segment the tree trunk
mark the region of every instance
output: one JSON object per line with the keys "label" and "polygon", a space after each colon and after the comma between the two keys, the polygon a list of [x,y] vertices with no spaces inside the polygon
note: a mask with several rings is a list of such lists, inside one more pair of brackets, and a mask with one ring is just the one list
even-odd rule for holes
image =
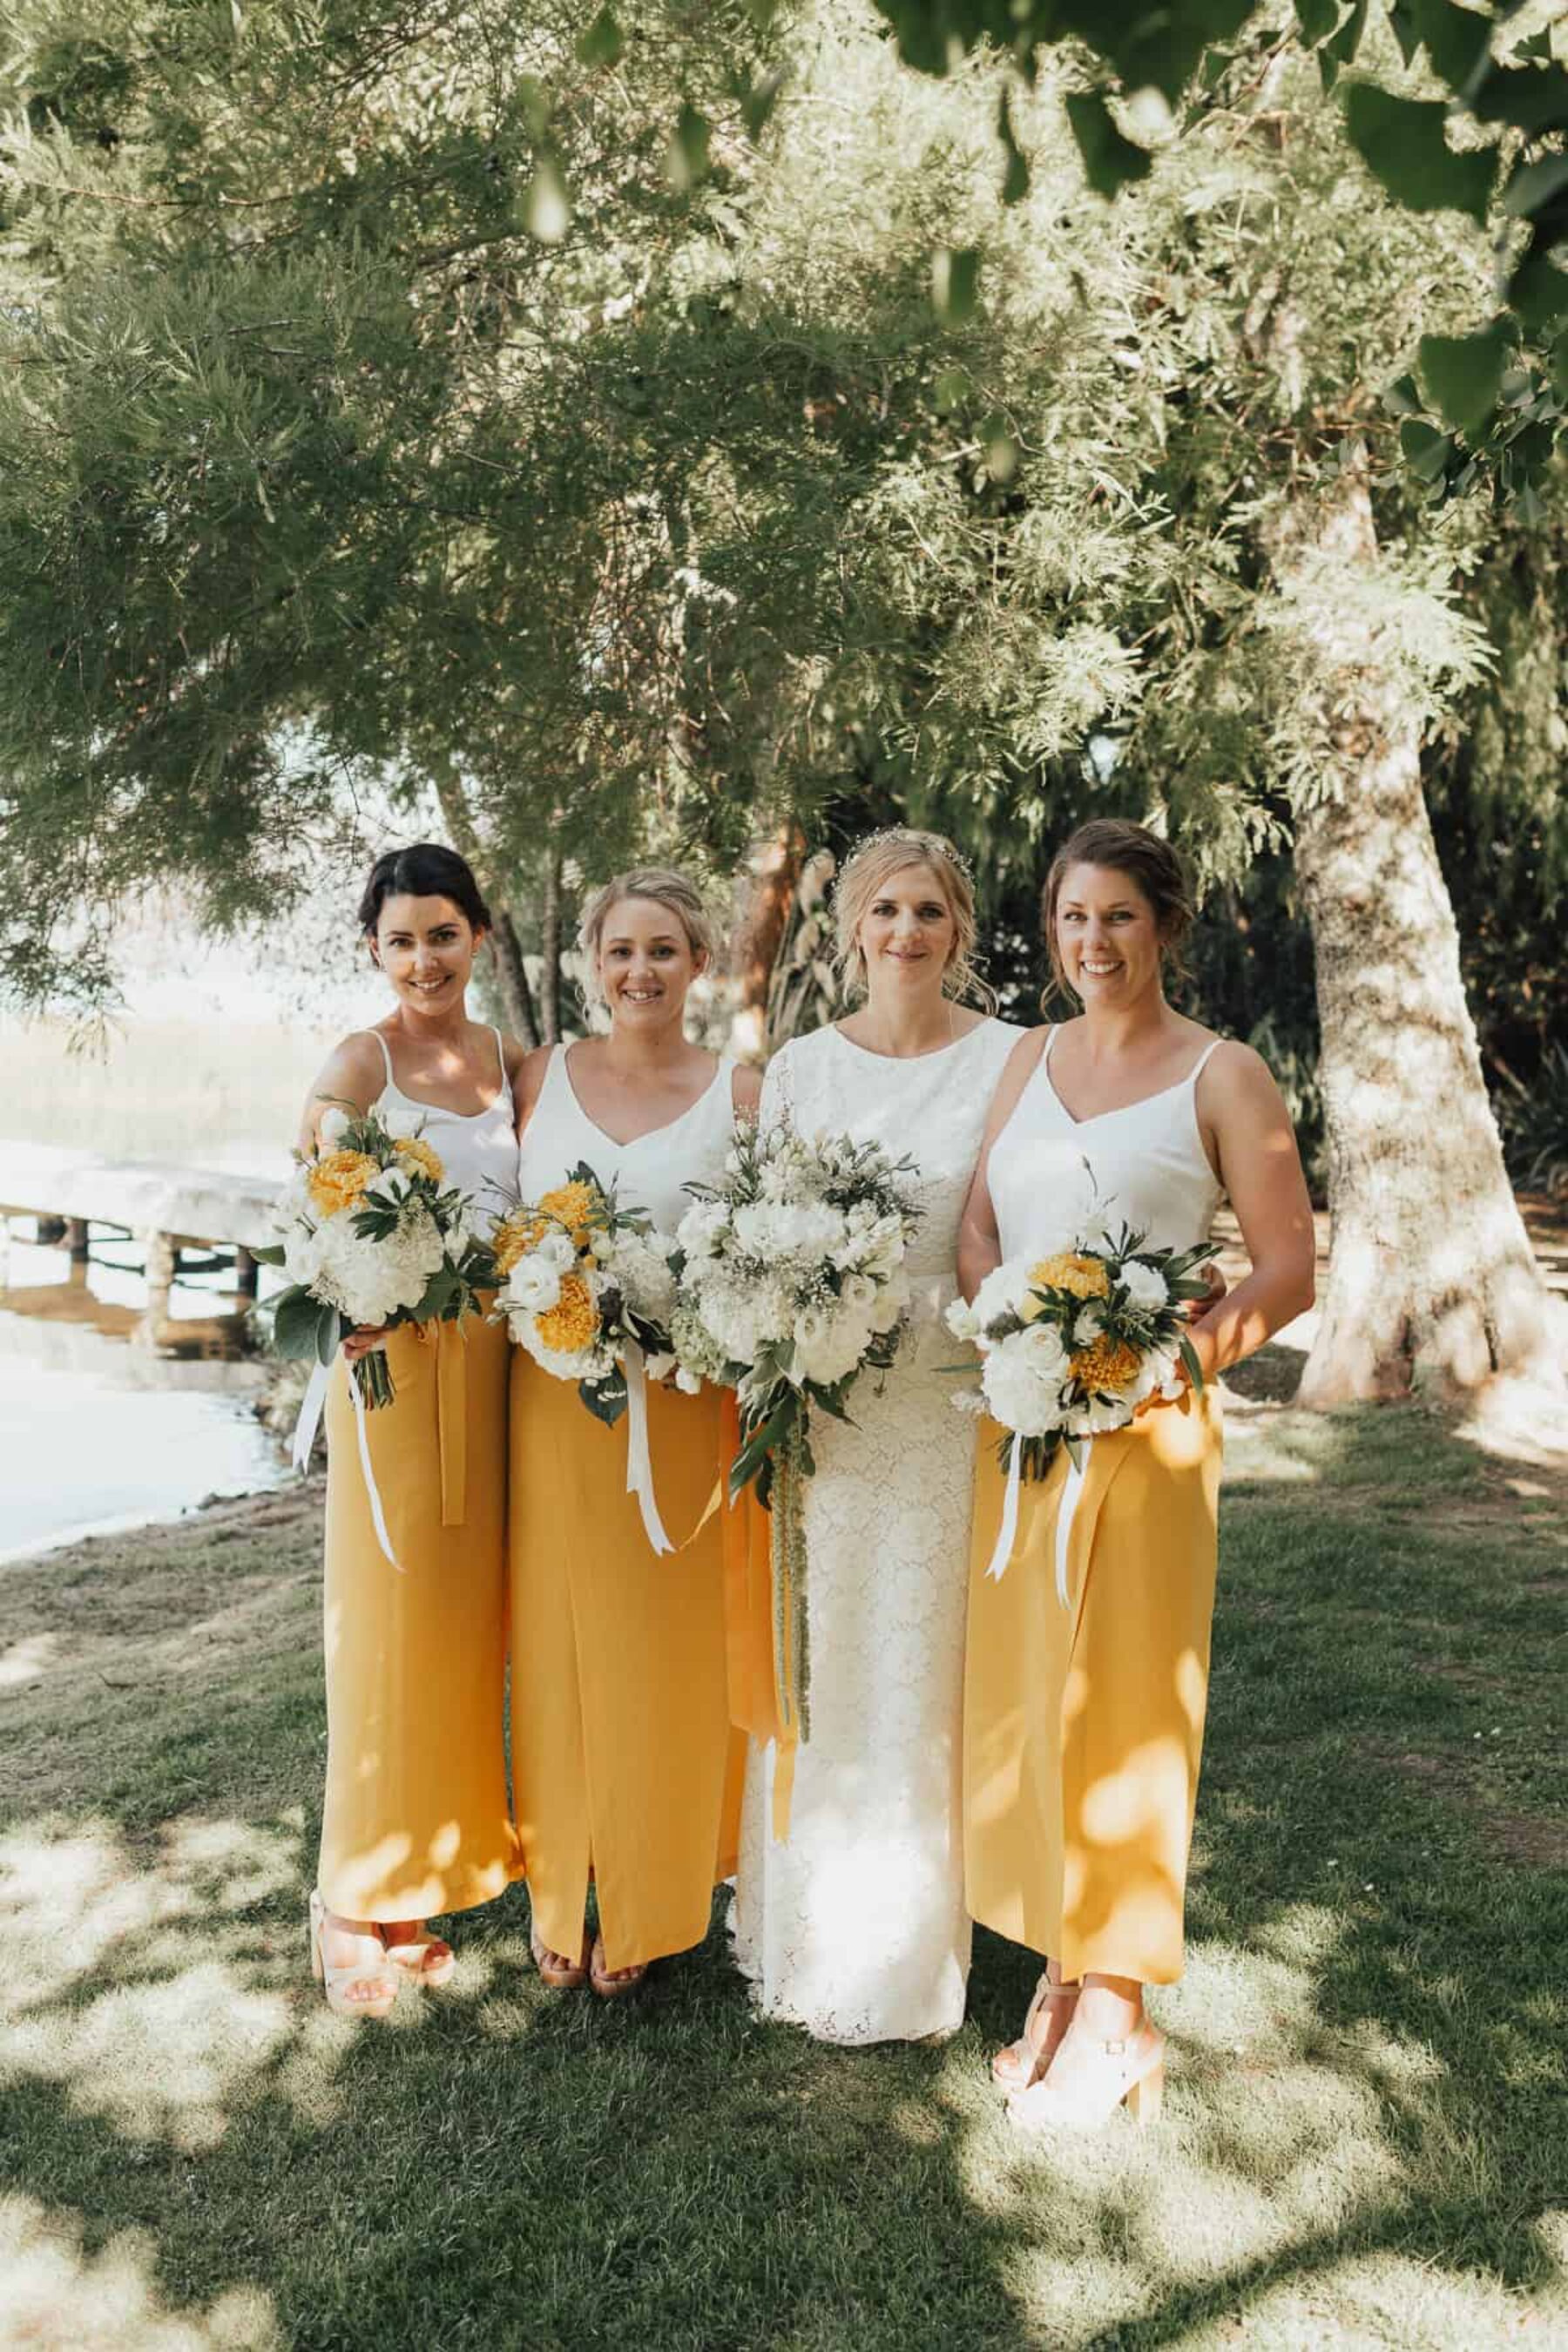
{"label": "tree trunk", "polygon": [[739,912],[732,960],[736,995],[731,1022],[731,1051],[743,1058],[764,1059],[772,1042],[767,1034],[767,1012],[773,971],[787,930],[805,845],[798,827],[790,822],[755,849],[750,860],[748,879],[742,881],[744,902]]}
{"label": "tree trunk", "polygon": [[[1421,787],[1418,737],[1367,631],[1363,644],[1346,643],[1342,614],[1333,641],[1338,674],[1323,725],[1334,748],[1332,788],[1297,817],[1295,862],[1314,941],[1333,1244],[1318,1336],[1303,1376],[1299,1402],[1312,1407],[1406,1394],[1418,1381],[1468,1391],[1500,1370],[1543,1369],[1548,1356],[1546,1298],[1508,1177],[1461,979],[1458,936]],[[1351,469],[1311,528],[1317,548],[1349,568],[1376,562],[1375,528],[1364,470]]]}
{"label": "tree trunk", "polygon": [[563,858],[559,851],[552,846],[548,852],[541,926],[541,971],[539,991],[541,1023],[543,1043],[552,1045],[560,1041],[561,1030],[561,980]]}
{"label": "tree trunk", "polygon": [[437,799],[454,846],[472,868],[492,915],[492,929],[486,945],[508,1028],[531,1050],[543,1041],[515,921],[510,908],[499,893],[491,867],[481,848],[461,782],[454,768],[434,777]]}

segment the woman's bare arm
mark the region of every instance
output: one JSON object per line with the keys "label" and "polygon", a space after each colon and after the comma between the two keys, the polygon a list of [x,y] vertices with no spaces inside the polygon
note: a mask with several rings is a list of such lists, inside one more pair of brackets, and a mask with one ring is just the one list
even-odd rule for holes
{"label": "woman's bare arm", "polygon": [[299,1150],[308,1155],[316,1151],[320,1139],[320,1121],[328,1109],[335,1106],[363,1114],[378,1097],[384,1087],[384,1066],[374,1038],[364,1033],[356,1033],[338,1043],[312,1083],[303,1109],[298,1137]]}
{"label": "woman's bare arm", "polygon": [[1271,1335],[1311,1305],[1315,1293],[1315,1235],[1311,1208],[1290,1118],[1268,1066],[1250,1047],[1227,1042],[1212,1057],[1199,1081],[1198,1117],[1215,1144],[1219,1172],[1242,1232],[1252,1266],[1247,1279],[1194,1321],[1188,1335],[1205,1376],[1223,1371],[1261,1347]]}
{"label": "woman's bare arm", "polygon": [[1012,1115],[1040,1059],[1050,1033],[1049,1025],[1027,1032],[1013,1047],[994,1095],[974,1172],[961,1220],[958,1241],[958,1282],[963,1298],[972,1300],[982,1280],[1001,1262],[1000,1242],[988,1180],[989,1159],[993,1145]]}

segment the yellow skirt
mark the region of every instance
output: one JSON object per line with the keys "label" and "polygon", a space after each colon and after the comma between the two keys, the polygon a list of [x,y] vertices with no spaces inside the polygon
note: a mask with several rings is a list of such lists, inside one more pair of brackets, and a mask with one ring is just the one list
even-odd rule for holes
{"label": "yellow skirt", "polygon": [[360,1456],[347,1369],[340,1356],[332,1372],[325,1415],[329,1448],[324,1590],[328,1759],[318,1883],[327,1906],[344,1916],[375,1920],[417,1918],[474,1907],[496,1896],[521,1872],[508,1804],[502,1738],[506,1644],[505,1504],[508,1340],[503,1328],[469,1317],[461,1325],[399,1326],[386,1343],[395,1402],[366,1413],[367,1441],[396,1567],[384,1557],[374,1530]]}
{"label": "yellow skirt", "polygon": [[1204,1732],[1215,1584],[1222,1423],[1212,1387],[1093,1442],[1068,1548],[1067,1608],[1058,1600],[1055,1533],[1068,1461],[1060,1454],[1044,1483],[1024,1485],[1012,1560],[1000,1581],[985,1575],[1001,1520],[1005,1479],[995,1458],[1002,1431],[988,1419],[981,1423],[971,1575],[965,1696],[965,1863],[968,1907],[976,1920],[1059,1961],[1068,1979],[1090,1971],[1153,1983],[1173,1982],[1183,1971],[1184,1889]]}
{"label": "yellow skirt", "polygon": [[584,1408],[573,1383],[554,1379],[517,1349],[512,1352],[510,1569],[512,1644],[511,1714],[514,1808],[538,1934],[552,1949],[574,1956],[580,1948],[589,1874],[595,1880],[606,1967],[617,1970],[691,1948],[707,1935],[715,1883],[734,1870],[745,1742],[729,1723],[721,1511],[692,1535],[714,1497],[720,1455],[719,1396],[687,1397],[653,1384],[648,1391],[649,1443],[660,1516],[679,1550],[658,1558],[647,1545],[637,1500],[626,1493],[627,1424],[606,1428]]}

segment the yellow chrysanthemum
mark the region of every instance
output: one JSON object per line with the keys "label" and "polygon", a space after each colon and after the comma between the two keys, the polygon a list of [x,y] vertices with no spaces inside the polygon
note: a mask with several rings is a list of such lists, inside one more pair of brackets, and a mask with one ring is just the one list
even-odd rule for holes
{"label": "yellow chrysanthemum", "polygon": [[519,1210],[499,1221],[494,1230],[492,1247],[498,1272],[504,1278],[524,1256],[531,1252],[550,1228],[550,1221],[531,1211]]}
{"label": "yellow chrysanthemum", "polygon": [[1081,1300],[1108,1296],[1110,1286],[1109,1271],[1103,1262],[1089,1255],[1062,1252],[1045,1258],[1029,1268],[1029,1281],[1037,1286],[1058,1289]]}
{"label": "yellow chrysanthemum", "polygon": [[568,1230],[575,1245],[580,1247],[589,1227],[596,1202],[596,1196],[593,1187],[580,1181],[575,1181],[543,1193],[538,1206],[554,1218]]}
{"label": "yellow chrysanthemum", "polygon": [[1073,1354],[1070,1359],[1071,1373],[1085,1390],[1115,1394],[1130,1387],[1139,1372],[1142,1359],[1135,1348],[1103,1334],[1087,1348]]}
{"label": "yellow chrysanthemum", "polygon": [[444,1180],[444,1164],[433,1146],[421,1137],[400,1139],[396,1146],[397,1158],[407,1168],[425,1176],[439,1185]]}
{"label": "yellow chrysanthemum", "polygon": [[308,1182],[312,1202],[327,1217],[356,1203],[381,1171],[377,1161],[372,1155],[341,1148],[321,1155],[310,1169]]}
{"label": "yellow chrysanthemum", "polygon": [[599,1333],[599,1318],[587,1284],[579,1275],[568,1274],[563,1277],[559,1299],[554,1307],[539,1314],[535,1326],[540,1339],[547,1348],[563,1353],[573,1353],[591,1346]]}

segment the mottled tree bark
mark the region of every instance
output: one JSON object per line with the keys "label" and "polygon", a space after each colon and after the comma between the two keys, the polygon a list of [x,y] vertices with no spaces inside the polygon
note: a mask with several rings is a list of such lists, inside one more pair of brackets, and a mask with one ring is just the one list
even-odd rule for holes
{"label": "mottled tree bark", "polygon": [[543,1040],[514,919],[506,900],[500,896],[488,859],[482,850],[460,780],[454,772],[435,778],[437,799],[454,846],[471,866],[491,912],[493,927],[486,945],[508,1028],[531,1050]]}
{"label": "mottled tree bark", "polygon": [[552,845],[548,853],[541,922],[541,967],[539,993],[542,1041],[552,1045],[559,1041],[561,1034],[561,984],[563,856]]}
{"label": "mottled tree bark", "polygon": [[[1298,815],[1295,862],[1315,947],[1333,1245],[1318,1330],[1299,1395],[1310,1407],[1406,1394],[1418,1379],[1470,1390],[1499,1370],[1540,1369],[1548,1358],[1545,1297],[1506,1171],[1461,976],[1458,932],[1421,787],[1417,730],[1378,663],[1376,645],[1347,646],[1342,624],[1335,626],[1336,684],[1322,719],[1333,770],[1329,792]],[[1376,562],[1375,527],[1364,472],[1350,471],[1309,530],[1317,547],[1351,567]]]}
{"label": "mottled tree bark", "polygon": [[742,880],[731,968],[737,986],[731,1023],[731,1050],[742,1057],[761,1061],[773,1044],[767,1034],[767,1013],[773,970],[784,940],[801,870],[805,845],[800,830],[793,823],[783,825],[772,838],[756,845]]}

